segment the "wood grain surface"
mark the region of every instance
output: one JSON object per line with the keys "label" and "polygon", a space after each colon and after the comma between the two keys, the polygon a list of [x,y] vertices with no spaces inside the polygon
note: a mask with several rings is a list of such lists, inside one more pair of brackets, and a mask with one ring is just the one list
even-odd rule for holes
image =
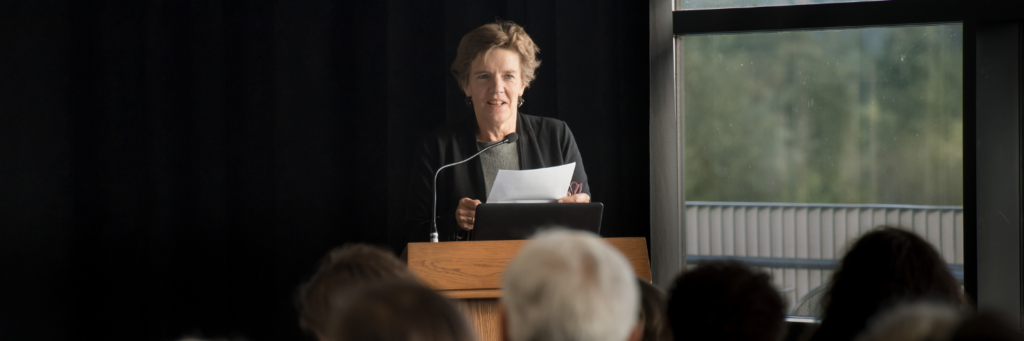
{"label": "wood grain surface", "polygon": [[467,299],[454,301],[461,313],[463,313],[474,332],[477,341],[497,341],[502,340],[501,331],[500,308],[498,299]]}
{"label": "wood grain surface", "polygon": [[[525,244],[527,240],[514,240],[512,241],[481,241],[426,243],[409,243],[407,249],[402,258],[406,260],[410,269],[425,283],[442,294],[453,299],[470,324],[479,341],[497,341],[502,339],[499,306],[501,277],[507,265]],[[640,237],[606,238],[607,242],[623,253],[633,268],[637,276],[646,280],[651,281],[651,272],[645,239]]]}
{"label": "wood grain surface", "polygon": [[[511,241],[480,241],[425,243],[409,243],[407,256],[408,266],[415,273],[429,286],[452,298],[474,297],[487,297],[500,288],[502,275],[508,263],[528,240],[513,240]],[[641,237],[630,237],[626,238],[606,238],[605,240],[624,254],[638,276],[650,282],[651,274],[645,239]],[[463,293],[456,293],[451,291],[467,291]]]}
{"label": "wood grain surface", "polygon": [[471,299],[494,298],[501,298],[501,289],[471,289],[469,290],[443,290],[438,292],[449,298],[456,299]]}

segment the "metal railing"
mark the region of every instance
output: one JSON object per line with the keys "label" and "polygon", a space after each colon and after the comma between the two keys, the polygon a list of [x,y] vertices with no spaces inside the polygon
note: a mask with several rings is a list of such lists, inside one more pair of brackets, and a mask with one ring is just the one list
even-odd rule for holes
{"label": "metal railing", "polygon": [[[786,269],[828,270],[833,270],[840,260],[834,259],[816,259],[782,258],[747,257],[733,256],[718,256],[696,255],[687,255],[687,265],[698,265],[705,262],[729,260],[735,260],[754,267]],[[963,264],[947,264],[954,277],[962,284],[963,278]]]}
{"label": "metal railing", "polygon": [[686,249],[688,266],[719,257],[741,260],[770,272],[776,286],[783,289],[791,307],[802,297],[815,288],[827,282],[838,259],[842,258],[848,246],[860,236],[881,225],[897,226],[913,231],[930,242],[949,264],[955,276],[962,280],[963,248],[963,208],[958,206],[866,205],[721,202],[686,201]]}

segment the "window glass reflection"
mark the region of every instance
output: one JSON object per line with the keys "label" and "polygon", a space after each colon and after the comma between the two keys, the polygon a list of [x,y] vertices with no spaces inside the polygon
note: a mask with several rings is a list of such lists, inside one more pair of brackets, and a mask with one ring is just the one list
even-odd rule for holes
{"label": "window glass reflection", "polygon": [[776,285],[786,293],[791,307],[828,281],[831,266],[857,237],[880,224],[911,229],[934,245],[962,278],[963,248],[963,216],[962,28],[960,24],[812,31],[686,36],[676,37],[680,107],[685,117],[685,178],[687,206],[686,224],[688,264],[716,257],[739,257],[772,273]]}

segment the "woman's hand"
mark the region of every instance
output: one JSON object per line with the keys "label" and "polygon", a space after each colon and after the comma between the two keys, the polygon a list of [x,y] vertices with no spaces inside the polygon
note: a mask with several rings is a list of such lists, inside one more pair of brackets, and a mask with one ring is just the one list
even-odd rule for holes
{"label": "woman's hand", "polygon": [[584,193],[577,194],[566,196],[557,200],[558,203],[590,203],[590,195]]}
{"label": "woman's hand", "polygon": [[456,211],[456,220],[459,227],[464,230],[472,230],[475,222],[475,213],[476,207],[482,202],[479,200],[475,200],[467,198],[462,198]]}

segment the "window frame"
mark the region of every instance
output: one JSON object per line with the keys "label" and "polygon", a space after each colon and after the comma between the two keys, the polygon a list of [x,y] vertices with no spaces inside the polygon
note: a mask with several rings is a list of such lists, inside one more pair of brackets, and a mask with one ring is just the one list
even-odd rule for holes
{"label": "window frame", "polygon": [[[1021,218],[1020,126],[1021,106],[1021,36],[1024,16],[1014,3],[995,0],[901,0],[736,8],[675,10],[673,0],[651,0],[650,4],[651,156],[651,241],[652,267],[655,283],[667,288],[686,264],[685,249],[685,116],[682,109],[683,98],[677,98],[677,79],[682,73],[675,66],[675,35],[692,35],[853,28],[859,27],[962,23],[964,31],[963,69],[964,163],[964,287],[972,304],[979,308],[978,277],[1007,285],[982,286],[999,292],[983,293],[980,308],[999,308],[1024,325],[1024,291],[1022,287]],[[1016,25],[1017,37],[994,36],[987,27],[1007,24]],[[985,250],[979,255],[978,244],[988,246],[997,245],[1007,251],[997,255],[1003,258],[1016,252],[1018,259],[1010,263]],[[997,80],[992,77],[979,77],[980,68],[1007,70],[1016,68],[1017,72]],[[993,169],[990,165],[995,160],[1014,156],[1018,161],[1014,169]],[[978,90],[1010,86],[1015,83],[1018,92],[997,97]],[[977,143],[988,141],[1016,141],[1016,148],[985,148]],[[979,204],[1002,204],[1001,217],[993,212],[978,212]],[[988,228],[997,217],[1005,220],[1010,229],[993,227],[979,235],[979,227]],[[995,307],[984,296],[1010,298],[1015,301]],[[979,188],[979,178],[982,185],[990,183],[1017,184],[1001,189],[989,187]],[[981,50],[978,41],[991,45],[997,42],[1004,48]],[[1012,53],[1015,49],[1017,65],[1013,65]],[[1005,201],[1014,198],[1016,202],[1006,206]],[[979,97],[986,101],[979,106]]]}

